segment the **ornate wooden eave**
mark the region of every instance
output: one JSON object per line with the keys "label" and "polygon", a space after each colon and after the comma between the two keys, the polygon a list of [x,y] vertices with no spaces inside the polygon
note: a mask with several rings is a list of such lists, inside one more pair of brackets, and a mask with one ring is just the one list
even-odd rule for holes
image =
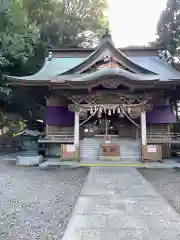
{"label": "ornate wooden eave", "polygon": [[[108,79],[102,78],[94,80],[84,81],[86,82],[78,81],[62,81],[64,82],[55,81],[39,80],[33,81],[35,80],[25,80],[13,79],[13,81],[8,80],[7,84],[10,86],[18,87],[46,87],[52,89],[62,89],[66,90],[71,89],[80,89],[89,90],[97,86],[101,85],[105,85],[108,87],[109,83],[111,84],[115,80],[115,84],[113,88],[114,89],[118,88],[120,85],[128,87],[131,91],[135,90],[152,89],[160,89],[173,90],[180,91],[180,80],[162,81],[153,80],[141,81],[136,80],[136,81],[128,79],[118,78],[112,77],[110,81],[109,77]],[[7,80],[6,76],[4,76],[5,80]]]}
{"label": "ornate wooden eave", "polygon": [[62,94],[74,103],[80,104],[84,103],[89,104],[95,104],[99,102],[97,101],[101,101],[104,103],[109,103],[109,102],[125,104],[133,104],[134,102],[139,103],[143,102],[144,101],[149,101],[153,98],[152,97],[156,95],[154,92],[153,96],[151,93],[150,95],[146,93],[138,93],[130,94],[130,93],[126,91],[122,92],[118,90],[114,90],[113,93],[111,90],[99,91],[101,90],[93,92],[90,94],[76,94],[72,95],[67,93]]}
{"label": "ornate wooden eave", "polygon": [[51,79],[50,84],[52,89],[54,88],[63,87],[80,88],[91,89],[94,87],[101,85],[105,88],[115,89],[122,85],[123,86],[130,88],[141,88],[142,90],[142,87],[147,86],[151,87],[154,83],[160,80],[160,76],[156,75],[148,74],[136,74],[120,68],[116,63],[112,61],[109,61],[104,64],[100,65],[98,69],[90,73],[82,74],[61,75]]}
{"label": "ornate wooden eave", "polygon": [[123,83],[124,82],[118,83],[114,82],[113,84],[112,81],[100,80],[95,80],[97,81],[82,83],[76,82],[72,84],[71,82],[66,82],[62,84],[62,83],[51,84],[49,85],[50,89],[86,89],[90,90],[98,86],[102,86],[105,89],[116,89],[120,87],[120,86],[124,86],[130,89],[144,89],[148,88],[149,89],[153,89],[155,85],[155,82],[151,82],[150,84],[144,84],[141,82],[137,82],[135,85],[133,82],[129,82]]}

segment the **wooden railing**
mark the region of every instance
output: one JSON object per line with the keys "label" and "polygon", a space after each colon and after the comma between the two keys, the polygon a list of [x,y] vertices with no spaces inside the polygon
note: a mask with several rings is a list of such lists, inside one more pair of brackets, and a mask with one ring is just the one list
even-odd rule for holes
{"label": "wooden railing", "polygon": [[52,132],[44,133],[46,132],[42,133],[41,132],[40,136],[44,136],[55,137],[63,137],[61,136],[67,137],[72,136],[70,137],[74,136],[74,133],[72,132],[55,132],[57,133]]}
{"label": "wooden railing", "polygon": [[55,134],[56,133],[52,133],[48,132],[50,133],[41,133],[40,135],[39,142],[49,141],[50,142],[56,142],[65,140],[68,141],[72,141],[74,138],[74,133],[68,132],[58,132]]}
{"label": "wooden railing", "polygon": [[170,142],[168,143],[175,142],[180,142],[180,133],[171,133],[173,132],[169,133],[168,132],[166,133],[160,133],[156,132],[158,133],[147,133],[147,139],[148,141],[161,142]]}
{"label": "wooden railing", "polygon": [[[148,142],[161,143],[170,143],[174,142],[176,143],[180,143],[180,133],[166,133],[158,132],[156,133],[147,133],[147,140]],[[40,137],[41,141],[43,139],[54,141],[62,140],[70,140],[74,139],[74,133],[72,132],[57,132],[56,134],[54,133],[42,133],[41,132]],[[102,138],[102,135],[98,135],[101,136]],[[98,137],[97,134],[96,137]],[[111,136],[114,137],[116,136]]]}

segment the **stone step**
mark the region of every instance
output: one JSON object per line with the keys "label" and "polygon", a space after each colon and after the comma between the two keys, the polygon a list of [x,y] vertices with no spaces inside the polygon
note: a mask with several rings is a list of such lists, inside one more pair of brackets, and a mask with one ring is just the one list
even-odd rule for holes
{"label": "stone step", "polygon": [[[120,146],[120,158],[121,160],[125,160],[130,159],[139,160],[141,155],[141,146],[139,141],[134,140],[129,140],[125,139],[124,141],[122,140],[117,139],[112,141],[113,143],[121,145]],[[99,145],[104,142],[104,139],[98,138],[100,139],[89,138],[91,139],[85,139],[80,141],[80,153],[81,159],[98,159],[100,150]]]}

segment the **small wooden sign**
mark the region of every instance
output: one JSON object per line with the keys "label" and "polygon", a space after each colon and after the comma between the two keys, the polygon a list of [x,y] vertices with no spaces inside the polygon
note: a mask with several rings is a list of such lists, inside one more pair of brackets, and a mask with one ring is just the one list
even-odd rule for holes
{"label": "small wooden sign", "polygon": [[101,156],[106,156],[104,157],[113,156],[119,156],[120,154],[120,149],[119,145],[115,144],[101,144],[100,148]]}
{"label": "small wooden sign", "polygon": [[75,146],[72,144],[67,144],[66,147],[67,153],[71,153],[75,151]]}
{"label": "small wooden sign", "polygon": [[111,136],[109,135],[105,135],[104,138],[105,141],[111,141]]}
{"label": "small wooden sign", "polygon": [[143,145],[142,148],[142,161],[158,161],[162,162],[163,161],[162,152],[162,146],[160,145],[153,145],[149,144],[151,145]]}
{"label": "small wooden sign", "polygon": [[107,135],[105,135],[104,138],[104,140],[106,144],[110,144],[111,142],[111,136]]}
{"label": "small wooden sign", "polygon": [[79,160],[79,153],[74,144],[62,144],[61,147],[61,160]]}
{"label": "small wooden sign", "polygon": [[156,153],[156,148],[157,150],[156,145],[148,145],[147,148],[148,153]]}

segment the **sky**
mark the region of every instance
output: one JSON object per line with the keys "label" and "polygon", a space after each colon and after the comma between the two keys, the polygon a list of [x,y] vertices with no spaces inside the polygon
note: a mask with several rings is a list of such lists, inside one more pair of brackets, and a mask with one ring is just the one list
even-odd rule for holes
{"label": "sky", "polygon": [[108,15],[111,31],[112,37],[116,47],[120,47],[132,45],[147,45],[151,41],[156,40],[156,26],[160,15],[163,9],[165,9],[167,0],[109,0],[109,10]]}

